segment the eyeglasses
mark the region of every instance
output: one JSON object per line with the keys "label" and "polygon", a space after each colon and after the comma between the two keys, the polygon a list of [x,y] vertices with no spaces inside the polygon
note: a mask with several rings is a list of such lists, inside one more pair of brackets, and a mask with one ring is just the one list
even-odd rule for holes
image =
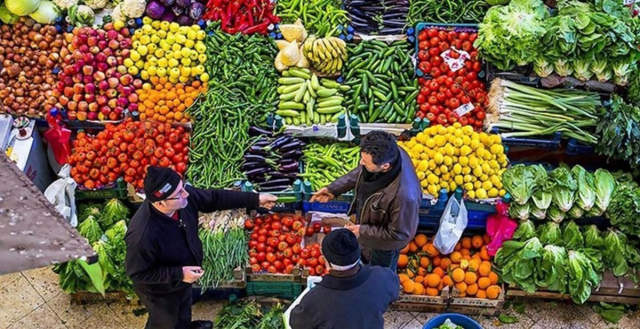
{"label": "eyeglasses", "polygon": [[178,193],[176,197],[168,198],[164,200],[179,200],[179,199],[183,198],[183,196],[187,193],[185,189],[183,187],[182,190]]}

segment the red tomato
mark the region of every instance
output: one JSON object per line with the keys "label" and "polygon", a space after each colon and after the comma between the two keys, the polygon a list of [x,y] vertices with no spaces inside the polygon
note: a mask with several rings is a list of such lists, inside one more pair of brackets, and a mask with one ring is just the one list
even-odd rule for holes
{"label": "red tomato", "polygon": [[256,248],[258,252],[262,252],[266,251],[266,244],[262,242],[259,242]]}
{"label": "red tomato", "polygon": [[315,268],[315,270],[317,274],[321,274],[325,272],[325,269],[323,265],[317,265]]}
{"label": "red tomato", "polygon": [[267,270],[270,265],[271,267],[271,263],[267,261],[263,261],[262,263],[261,261],[261,266],[263,270]]}
{"label": "red tomato", "polygon": [[302,249],[299,243],[295,243],[292,247],[292,250],[294,254],[300,254]]}
{"label": "red tomato", "polygon": [[249,243],[249,247],[251,248],[255,248],[257,247],[259,242],[254,240],[250,240]]}
{"label": "red tomato", "polygon": [[288,227],[292,227],[294,221],[292,217],[288,216],[284,217],[283,216],[282,223],[283,225]]}
{"label": "red tomato", "polygon": [[253,257],[250,257],[249,262],[252,265],[259,263],[258,262],[257,258]]}
{"label": "red tomato", "polygon": [[280,260],[276,260],[273,264],[274,264],[274,266],[278,271],[282,271],[284,269],[284,265],[283,264]]}
{"label": "red tomato", "polygon": [[282,251],[288,248],[290,246],[286,243],[288,242],[283,241],[278,244],[278,250]]}
{"label": "red tomato", "polygon": [[286,244],[286,238],[287,238],[286,234],[282,234],[278,236],[278,240],[281,242],[285,242]]}
{"label": "red tomato", "polygon": [[310,258],[306,260],[306,265],[312,268],[316,268],[314,267],[318,266],[318,262],[317,258]]}
{"label": "red tomato", "polygon": [[245,229],[252,230],[254,228],[254,224],[252,220],[250,219],[246,219],[244,225]]}
{"label": "red tomato", "polygon": [[271,223],[271,229],[274,230],[281,230],[282,228],[282,223],[280,222],[275,222]]}
{"label": "red tomato", "polygon": [[260,265],[259,264],[255,264],[251,266],[253,272],[260,272],[262,269]]}
{"label": "red tomato", "polygon": [[299,258],[297,262],[295,263],[298,265],[302,267],[304,267],[306,264],[306,260],[302,258]]}
{"label": "red tomato", "polygon": [[276,257],[274,253],[270,252],[266,254],[266,260],[271,263],[273,263],[276,259]]}
{"label": "red tomato", "polygon": [[286,242],[291,246],[295,245],[297,243],[298,239],[298,237],[293,233],[288,233],[286,237]]}
{"label": "red tomato", "polygon": [[331,226],[325,225],[323,228],[323,232],[324,234],[328,234],[330,233],[332,229]]}
{"label": "red tomato", "polygon": [[267,269],[268,272],[271,273],[277,273],[277,269],[276,267],[272,265],[273,266],[269,266]]}
{"label": "red tomato", "polygon": [[278,238],[274,237],[270,237],[269,239],[268,237],[267,243],[270,247],[274,248],[278,247],[279,242]]}
{"label": "red tomato", "polygon": [[280,235],[280,231],[277,230],[273,230],[269,232],[269,235],[272,237],[276,237],[276,238]]}
{"label": "red tomato", "polygon": [[316,258],[320,256],[320,251],[317,249],[313,248],[310,253],[310,255],[312,258]]}
{"label": "red tomato", "polygon": [[258,252],[256,256],[257,260],[260,262],[262,262],[266,260],[266,253],[264,252]]}
{"label": "red tomato", "polygon": [[292,274],[294,267],[294,265],[290,264],[286,266],[285,271],[286,274]]}
{"label": "red tomato", "polygon": [[305,260],[309,258],[310,254],[309,250],[305,249],[303,249],[300,253],[300,257]]}
{"label": "red tomato", "polygon": [[309,237],[313,236],[313,235],[315,232],[314,228],[312,227],[307,227],[306,232],[306,236]]}
{"label": "red tomato", "polygon": [[282,251],[277,251],[275,254],[277,260],[282,260],[284,259],[284,255]]}
{"label": "red tomato", "polygon": [[427,35],[430,39],[431,38],[438,36],[438,30],[436,28],[432,28],[428,30],[427,31]]}

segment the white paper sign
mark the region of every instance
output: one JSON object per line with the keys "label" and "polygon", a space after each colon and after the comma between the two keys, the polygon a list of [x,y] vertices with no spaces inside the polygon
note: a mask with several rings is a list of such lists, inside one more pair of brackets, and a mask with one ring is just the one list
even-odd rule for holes
{"label": "white paper sign", "polygon": [[[456,72],[464,67],[464,62],[471,58],[469,53],[465,51],[461,51],[456,49],[452,47],[452,48],[447,50],[440,54],[446,64],[448,65],[452,72]],[[450,55],[454,52],[459,54],[458,58],[454,58]]]}
{"label": "white paper sign", "polygon": [[458,117],[461,117],[470,112],[474,109],[474,105],[471,103],[466,103],[455,109],[454,112]]}

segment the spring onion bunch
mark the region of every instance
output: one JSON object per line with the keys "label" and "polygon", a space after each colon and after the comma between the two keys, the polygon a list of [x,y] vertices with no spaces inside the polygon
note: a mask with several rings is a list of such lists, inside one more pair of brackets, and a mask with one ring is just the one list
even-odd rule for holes
{"label": "spring onion bunch", "polygon": [[597,139],[593,132],[597,123],[597,110],[600,103],[600,98],[598,94],[590,92],[565,89],[543,90],[517,84],[508,80],[496,79],[492,83],[489,95],[490,102],[485,123],[485,130],[490,131],[494,128],[507,132],[501,133],[502,138],[549,135],[558,131],[562,132],[564,137],[570,137],[588,144],[595,144]]}

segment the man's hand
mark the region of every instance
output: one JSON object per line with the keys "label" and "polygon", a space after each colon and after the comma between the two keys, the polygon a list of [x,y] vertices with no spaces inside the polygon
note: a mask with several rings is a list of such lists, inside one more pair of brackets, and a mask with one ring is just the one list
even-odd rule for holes
{"label": "man's hand", "polygon": [[270,210],[274,207],[276,202],[278,198],[275,196],[271,194],[260,194],[259,197],[259,201],[260,207],[265,208]]}
{"label": "man's hand", "polygon": [[204,273],[204,272],[201,267],[195,266],[187,266],[182,268],[183,274],[183,282],[190,283],[192,283],[198,280]]}
{"label": "man's hand", "polygon": [[334,199],[335,197],[329,190],[328,188],[324,187],[317,192],[311,197],[310,202],[316,202],[325,203]]}
{"label": "man's hand", "polygon": [[347,229],[354,233],[357,238],[359,238],[360,232],[360,225],[350,225],[345,227]]}

